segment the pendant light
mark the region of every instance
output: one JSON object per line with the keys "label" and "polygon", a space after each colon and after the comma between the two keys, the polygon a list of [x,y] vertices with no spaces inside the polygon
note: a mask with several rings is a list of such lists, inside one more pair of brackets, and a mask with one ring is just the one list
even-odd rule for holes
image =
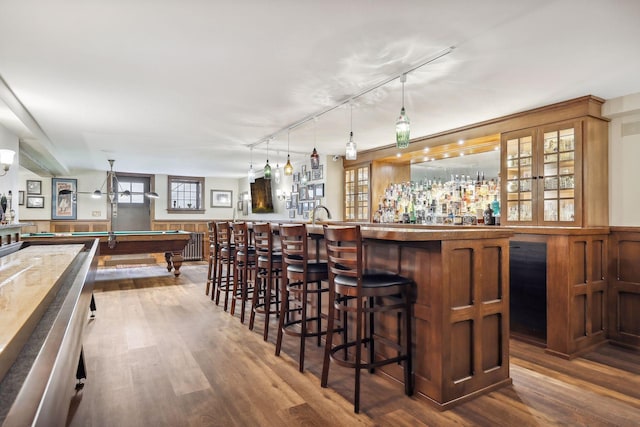
{"label": "pendant light", "polygon": [[402,149],[407,148],[409,144],[410,136],[410,121],[408,117],[405,112],[404,101],[404,84],[406,81],[406,74],[400,75],[400,80],[402,84],[402,106],[400,114],[396,122],[396,144],[397,148]]}
{"label": "pendant light", "polygon": [[269,153],[269,141],[268,139],[266,143],[267,145],[267,156],[266,165],[265,165],[263,170],[264,174],[264,179],[269,180],[271,179],[272,172],[271,167],[269,164],[269,157],[268,159]]}
{"label": "pendant light", "polygon": [[287,176],[291,176],[293,173],[293,167],[290,161],[289,149],[290,137],[290,132],[288,129],[287,140],[287,144],[288,142],[287,149],[287,162],[285,166],[284,167],[284,174]]}
{"label": "pendant light", "polygon": [[350,132],[350,137],[349,141],[346,145],[345,160],[357,160],[357,148],[356,144],[353,139],[353,106],[351,101],[350,103],[350,123],[351,121],[350,127],[351,131]]}
{"label": "pendant light", "polygon": [[311,169],[319,169],[319,165],[320,161],[319,155],[315,147],[317,145],[316,142],[316,134],[317,122],[317,118],[314,118],[314,147],[312,152],[310,156]]}
{"label": "pendant light", "polygon": [[248,179],[249,183],[254,183],[255,181],[255,172],[252,165],[252,155],[253,147],[250,147],[250,167],[248,173]]}
{"label": "pendant light", "polygon": [[[281,180],[281,172],[279,167],[279,163],[277,163],[274,172],[274,179],[276,184],[280,184]],[[279,157],[279,151],[277,151],[277,157]]]}

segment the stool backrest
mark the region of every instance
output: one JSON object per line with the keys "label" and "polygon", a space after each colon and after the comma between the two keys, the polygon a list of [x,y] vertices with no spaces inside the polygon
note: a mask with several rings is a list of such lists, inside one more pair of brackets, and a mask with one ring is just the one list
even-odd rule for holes
{"label": "stool backrest", "polygon": [[210,246],[214,246],[217,245],[217,235],[216,222],[214,221],[208,221],[207,223],[208,235]]}
{"label": "stool backrest", "polygon": [[248,227],[246,222],[233,222],[233,236],[237,249],[241,249],[248,246],[249,240]]}
{"label": "stool backrest", "polygon": [[273,249],[273,235],[270,223],[253,223],[253,235],[255,247],[257,255],[262,256],[271,256]]}
{"label": "stool backrest", "polygon": [[287,265],[302,265],[305,270],[308,259],[307,236],[306,226],[302,224],[285,225],[281,224],[279,230],[281,242],[283,262]]}
{"label": "stool backrest", "polygon": [[330,279],[336,275],[348,276],[357,278],[359,286],[360,284],[363,272],[362,249],[362,240],[360,226],[332,226],[324,225],[324,237],[326,245],[327,257]]}
{"label": "stool backrest", "polygon": [[219,222],[216,222],[215,227],[216,229],[217,243],[222,247],[230,248],[231,244],[231,232],[229,222],[223,221]]}

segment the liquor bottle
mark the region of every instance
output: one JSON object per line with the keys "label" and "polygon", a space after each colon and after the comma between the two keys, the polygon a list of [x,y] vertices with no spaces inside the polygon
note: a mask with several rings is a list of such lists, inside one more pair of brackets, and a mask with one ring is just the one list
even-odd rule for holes
{"label": "liquor bottle", "polygon": [[500,203],[498,200],[497,195],[494,195],[494,199],[491,203],[491,207],[493,211],[493,215],[496,216],[500,215]]}
{"label": "liquor bottle", "polygon": [[491,207],[491,204],[487,204],[487,208],[484,212],[484,224],[487,225],[494,225],[494,220],[493,211]]}

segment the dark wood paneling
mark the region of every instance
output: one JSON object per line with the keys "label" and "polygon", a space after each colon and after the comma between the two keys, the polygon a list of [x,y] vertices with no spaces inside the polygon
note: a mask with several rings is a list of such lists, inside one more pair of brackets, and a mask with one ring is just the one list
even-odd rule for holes
{"label": "dark wood paneling", "polygon": [[610,285],[607,293],[608,323],[608,335],[610,339],[618,344],[640,348],[640,228],[616,228],[612,229],[610,241],[610,256],[611,262],[608,269]]}

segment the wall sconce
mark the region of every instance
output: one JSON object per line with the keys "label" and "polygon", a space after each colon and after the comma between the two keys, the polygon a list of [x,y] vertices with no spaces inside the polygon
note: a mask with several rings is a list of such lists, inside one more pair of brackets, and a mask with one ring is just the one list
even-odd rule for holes
{"label": "wall sconce", "polygon": [[287,193],[284,191],[280,189],[276,189],[276,196],[278,200],[282,201],[286,200],[287,196]]}
{"label": "wall sconce", "polygon": [[0,149],[0,166],[2,169],[0,176],[6,175],[14,161],[15,151],[7,149]]}

